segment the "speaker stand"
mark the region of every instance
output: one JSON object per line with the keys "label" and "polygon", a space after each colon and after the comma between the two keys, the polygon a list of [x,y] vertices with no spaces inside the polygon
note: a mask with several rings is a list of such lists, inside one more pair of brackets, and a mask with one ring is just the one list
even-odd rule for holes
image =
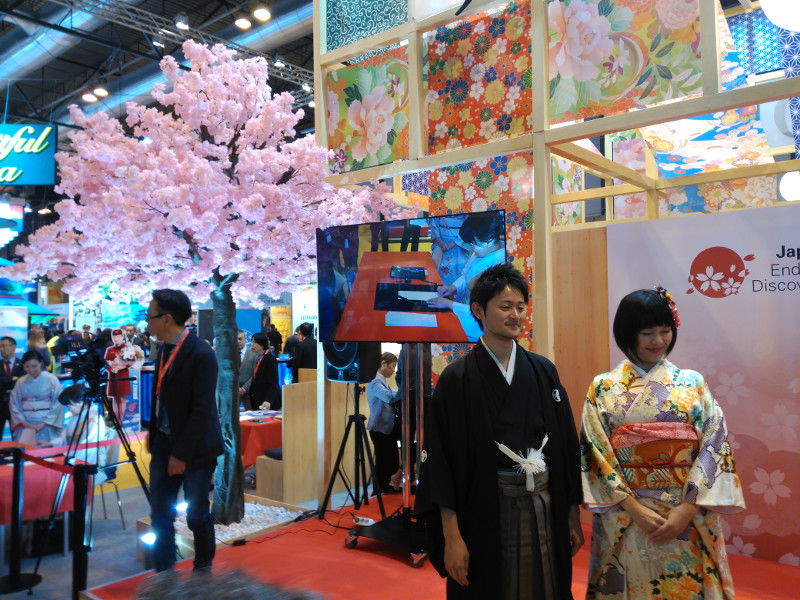
{"label": "speaker stand", "polygon": [[[318,510],[318,519],[324,519],[337,475],[341,477],[356,510],[360,508],[362,503],[369,504],[368,485],[370,478],[373,482],[382,520],[386,517],[380,486],[376,484],[375,467],[365,424],[366,417],[359,412],[359,398],[364,389],[362,385],[354,383],[354,414],[348,415],[348,421],[323,501]],[[355,485],[352,492],[349,487],[348,482],[341,468],[342,461],[350,433],[353,428],[355,433],[354,448],[354,477]],[[370,477],[366,475],[365,454],[369,465]]]}

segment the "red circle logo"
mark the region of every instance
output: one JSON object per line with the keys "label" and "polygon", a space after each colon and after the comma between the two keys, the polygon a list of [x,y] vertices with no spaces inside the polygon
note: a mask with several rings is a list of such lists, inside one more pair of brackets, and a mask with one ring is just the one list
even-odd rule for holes
{"label": "red circle logo", "polygon": [[688,289],[686,293],[693,293],[695,289],[705,296],[712,298],[720,298],[738,294],[743,283],[749,271],[745,266],[745,261],[750,261],[754,259],[754,255],[749,255],[743,258],[731,249],[724,247],[718,246],[705,249],[696,256],[690,268],[689,281],[694,287]]}

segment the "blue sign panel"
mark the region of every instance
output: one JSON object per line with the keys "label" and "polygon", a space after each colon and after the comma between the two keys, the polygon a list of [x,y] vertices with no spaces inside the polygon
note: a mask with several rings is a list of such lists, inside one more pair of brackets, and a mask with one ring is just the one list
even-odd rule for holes
{"label": "blue sign panel", "polygon": [[50,125],[16,125],[0,125],[0,185],[55,185],[55,158],[57,127]]}

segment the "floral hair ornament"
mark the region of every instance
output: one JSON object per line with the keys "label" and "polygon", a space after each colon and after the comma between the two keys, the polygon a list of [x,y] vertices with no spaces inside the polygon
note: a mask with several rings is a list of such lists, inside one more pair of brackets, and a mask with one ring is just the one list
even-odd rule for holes
{"label": "floral hair ornament", "polygon": [[662,298],[669,306],[673,316],[676,328],[680,326],[680,319],[679,314],[676,307],[676,304],[671,294],[663,287],[659,285],[654,286],[656,290]]}

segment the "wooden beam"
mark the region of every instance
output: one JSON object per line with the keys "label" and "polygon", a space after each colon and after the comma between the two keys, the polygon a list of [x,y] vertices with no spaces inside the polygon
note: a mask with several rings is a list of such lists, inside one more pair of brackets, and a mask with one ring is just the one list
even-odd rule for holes
{"label": "wooden beam", "polygon": [[440,27],[482,11],[493,6],[499,6],[498,0],[473,0],[464,12],[456,18],[455,13],[460,6],[455,6],[439,13],[418,21],[411,21],[323,54],[320,57],[321,64],[326,67],[337,62],[343,62],[370,52],[407,40],[412,34],[433,31]]}
{"label": "wooden beam", "polygon": [[552,207],[550,202],[551,192],[551,153],[545,142],[543,132],[534,133],[533,144],[533,170],[535,174],[533,184],[534,198],[533,202],[534,222],[534,279],[533,314],[534,348],[536,352],[553,360],[555,355],[554,342],[552,255]]}
{"label": "wooden beam", "polygon": [[676,177],[659,179],[656,183],[656,190],[662,190],[671,189],[693,185],[748,178],[762,176],[773,175],[800,170],[800,159],[732,168]]}
{"label": "wooden beam", "polygon": [[654,179],[593,152],[573,143],[565,143],[552,146],[551,151],[555,154],[581,165],[592,171],[597,171],[602,175],[612,175],[616,178],[644,189],[651,189],[655,187]]}
{"label": "wooden beam", "polygon": [[794,77],[753,86],[741,88],[712,95],[686,99],[643,109],[550,129],[546,135],[546,142],[551,145],[613,133],[712,113],[747,106],[788,98],[800,94],[800,82]]}
{"label": "wooden beam", "polygon": [[417,29],[417,23],[405,23],[358,41],[325,53],[320,56],[321,66],[326,67],[352,59],[372,51],[379,50],[397,43],[405,42]]}
{"label": "wooden beam", "polygon": [[555,194],[551,197],[551,204],[559,204],[571,202],[584,201],[617,196],[639,193],[642,191],[640,187],[630,184],[615,185],[570,192]]}
{"label": "wooden beam", "polygon": [[[548,75],[549,61],[547,52],[540,53],[532,51],[530,57],[532,64],[532,127],[533,131],[543,131],[549,128],[550,120],[549,113],[549,80]],[[547,0],[531,0],[531,49],[548,48]],[[534,60],[538,64],[533,64]]]}
{"label": "wooden beam", "polygon": [[700,43],[702,76],[703,96],[718,94],[721,89],[720,81],[721,75],[719,60],[719,35],[717,8],[718,2],[705,0],[705,2],[699,2],[700,8]]}
{"label": "wooden beam", "polygon": [[324,88],[325,74],[320,63],[316,59],[320,56],[321,50],[321,45],[325,30],[322,26],[324,17],[320,8],[320,0],[313,0],[313,11],[314,15],[313,24],[313,49],[315,58],[313,71],[314,73],[314,98],[316,106],[314,117],[315,127],[315,140],[317,144],[323,147],[327,147],[327,121],[325,117],[327,114],[326,101],[325,103],[326,96]]}
{"label": "wooden beam", "polygon": [[408,95],[409,117],[409,159],[418,159],[427,154],[427,137],[425,133],[424,110],[424,101],[426,93],[422,72],[423,50],[422,34],[414,31],[410,36],[408,42]]}
{"label": "wooden beam", "polygon": [[426,170],[430,170],[502,155],[531,150],[532,146],[532,135],[528,134],[510,138],[490,141],[484,144],[457,149],[423,157],[415,160],[402,161],[329,176],[325,180],[334,185],[341,185],[362,182]]}

